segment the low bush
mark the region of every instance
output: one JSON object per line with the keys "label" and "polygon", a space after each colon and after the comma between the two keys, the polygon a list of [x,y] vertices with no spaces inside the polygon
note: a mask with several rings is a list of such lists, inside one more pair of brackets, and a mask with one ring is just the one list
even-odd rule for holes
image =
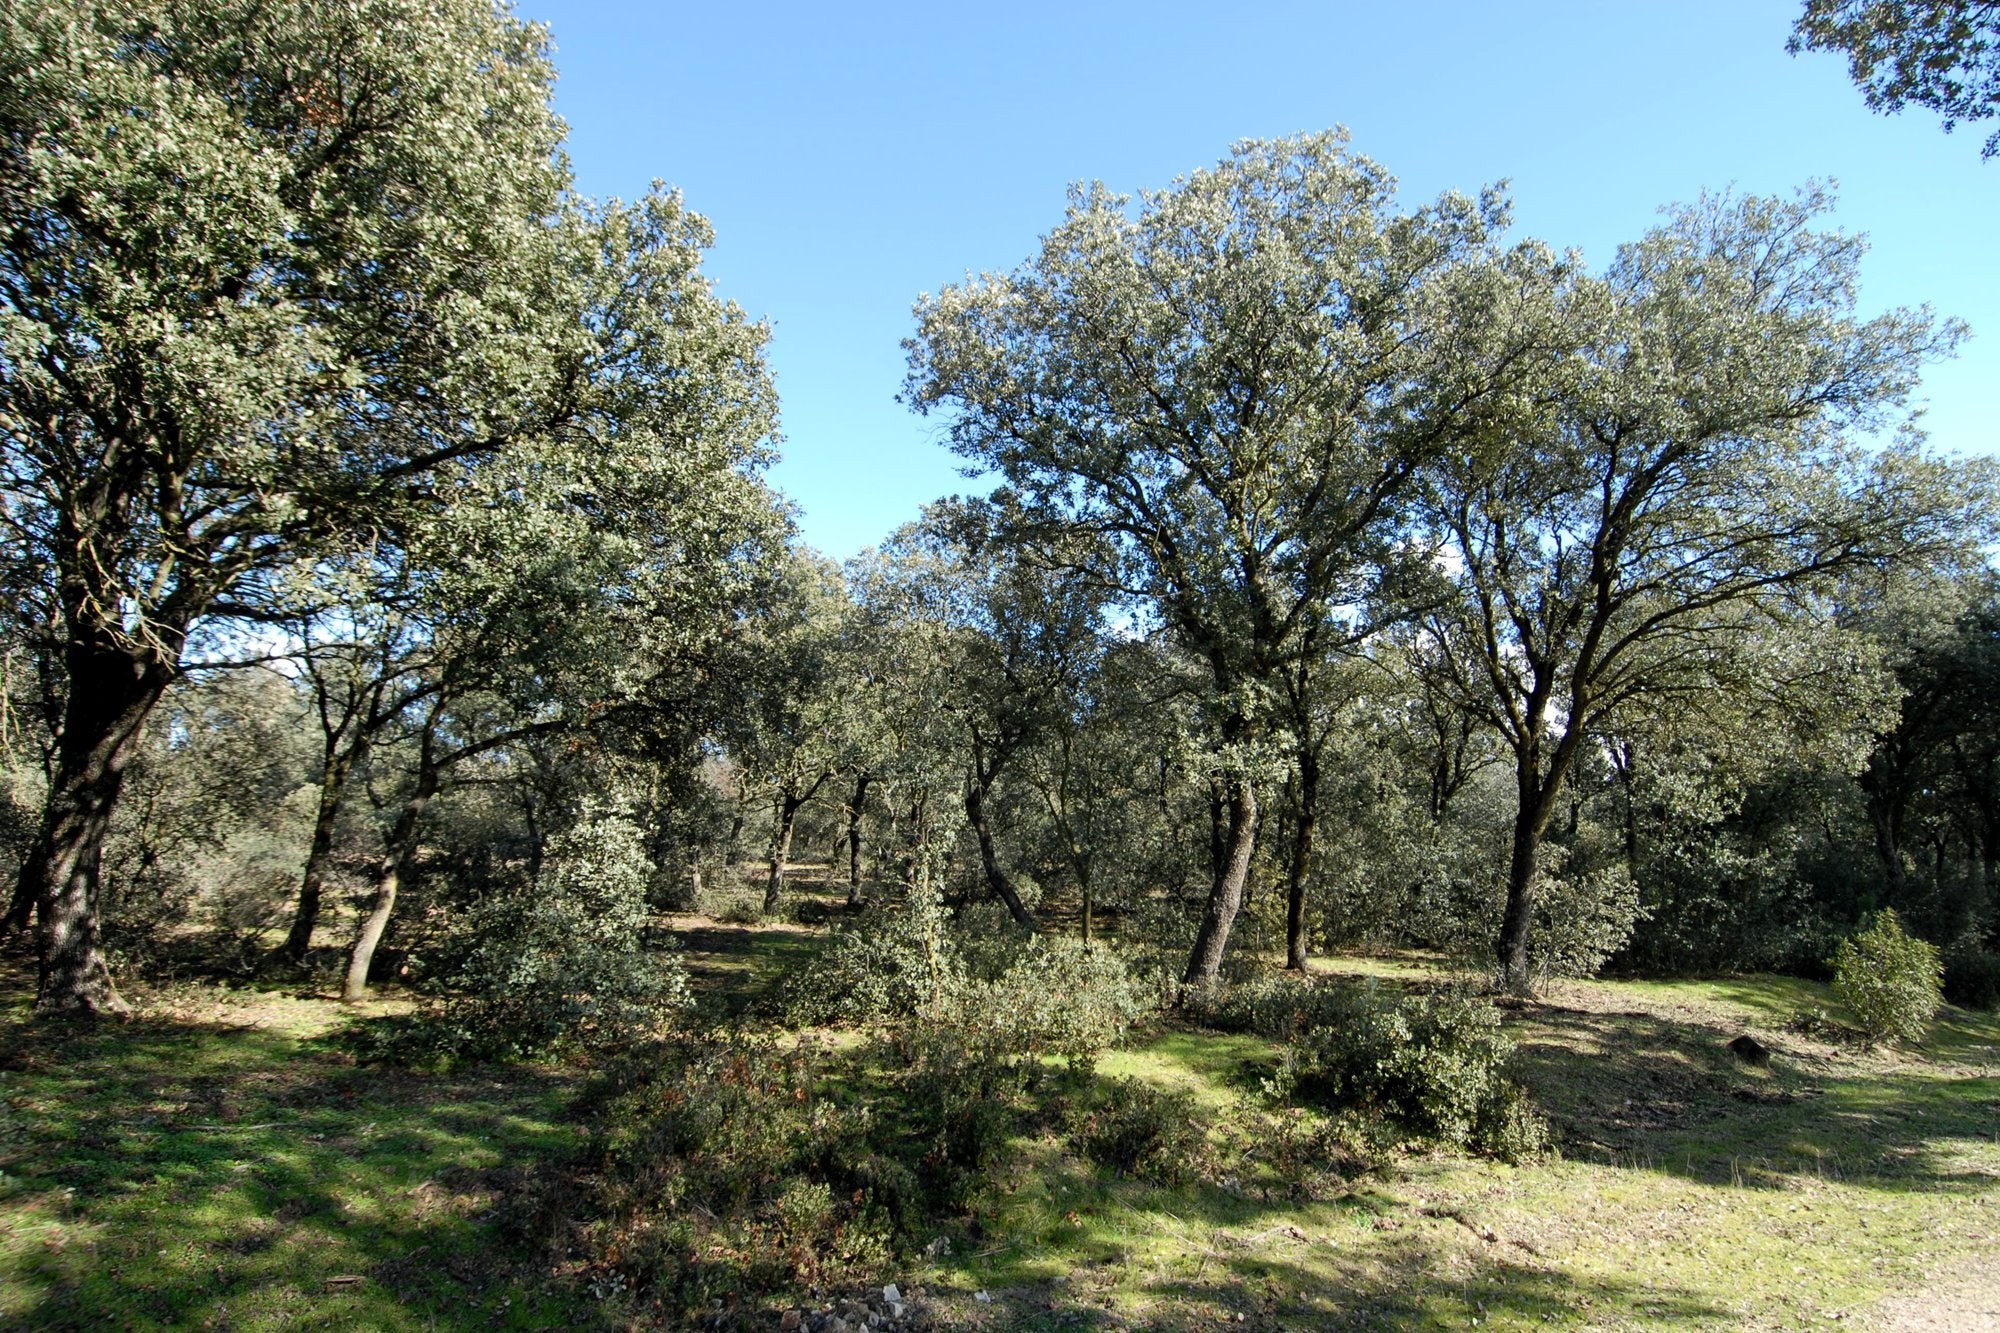
{"label": "low bush", "polygon": [[1151,991],[1109,946],[1041,936],[972,911],[965,918],[947,911],[934,895],[918,893],[904,903],[876,906],[828,950],[798,968],[786,985],[785,1017],[794,1024],[854,1023],[953,1030],[959,1043],[996,1059],[1056,1054],[1081,1070],[1117,1040],[1152,1006]]}
{"label": "low bush", "polygon": [[834,1053],[820,1046],[720,1030],[663,1043],[620,1065],[600,1097],[594,1195],[575,1241],[596,1258],[598,1282],[686,1313],[726,1301],[872,1274],[978,1204],[1028,1117],[1028,1094],[1042,1067],[1005,1063],[932,1030]]}
{"label": "low bush", "polygon": [[1336,1024],[1352,1010],[1354,1002],[1350,990],[1341,984],[1317,983],[1304,977],[1267,971],[1243,981],[1189,992],[1182,999],[1183,1016],[1215,1030],[1253,1033],[1276,1041],[1289,1041],[1308,1028]]}
{"label": "low bush", "polygon": [[1303,1029],[1286,1046],[1271,1088],[1275,1094],[1333,1110],[1353,1110],[1410,1137],[1514,1160],[1535,1155],[1545,1146],[1545,1129],[1505,1070],[1513,1047],[1500,1031],[1498,1014],[1490,1004],[1460,993],[1434,992],[1387,998],[1373,984],[1353,997],[1347,1010]]}
{"label": "low bush", "polygon": [[1840,944],[1832,960],[1834,990],[1871,1041],[1913,1041],[1922,1036],[1942,1002],[1943,970],[1936,947],[1906,933],[1892,909],[1876,913],[1861,930]]}
{"label": "low bush", "polygon": [[1070,1140],[1083,1155],[1100,1164],[1155,1183],[1178,1187],[1198,1176],[1208,1157],[1207,1124],[1193,1098],[1185,1093],[1160,1090],[1138,1079],[1115,1079],[1100,1083],[1074,1107],[1068,1131]]}
{"label": "low bush", "polygon": [[940,1020],[986,1035],[999,1054],[1025,1056],[1052,1054],[1062,1057],[1073,1069],[1087,1070],[1101,1051],[1116,1043],[1149,1008],[1149,989],[1133,976],[1118,955],[1102,944],[1084,945],[1080,941],[1029,936],[1008,969],[993,981],[967,984]]}

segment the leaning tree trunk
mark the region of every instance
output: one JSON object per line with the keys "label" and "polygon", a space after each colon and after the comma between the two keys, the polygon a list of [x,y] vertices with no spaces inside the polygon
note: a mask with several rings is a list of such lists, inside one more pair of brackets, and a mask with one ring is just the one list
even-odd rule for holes
{"label": "leaning tree trunk", "polygon": [[966,814],[975,831],[980,851],[984,876],[990,890],[1005,904],[1013,919],[1021,925],[1033,925],[1033,919],[999,862],[990,826],[985,813],[986,786],[976,780],[968,785],[965,798]]}
{"label": "leaning tree trunk", "polygon": [[434,711],[426,726],[420,745],[419,766],[414,786],[386,840],[383,855],[377,867],[374,904],[351,949],[342,998],[349,1003],[357,1003],[366,998],[369,974],[377,948],[391,919],[402,879],[415,855],[423,815],[441,780],[433,748],[438,712]]}
{"label": "leaning tree trunk", "polygon": [[288,935],[273,953],[272,959],[296,965],[305,963],[320,914],[327,868],[331,861],[337,825],[348,778],[365,754],[369,744],[365,737],[345,749],[330,742],[323,767],[316,821],[302,879],[298,903]]}
{"label": "leaning tree trunk", "polygon": [[38,912],[40,969],[36,1010],[45,1014],[128,1015],[130,1007],[117,995],[100,948],[98,865],[123,777],[145,721],[172,679],[177,652],[164,645],[136,652],[120,645],[109,628],[94,627],[82,616],[83,625],[66,644],[65,663],[69,683],[55,770],[38,835],[21,866],[17,895],[31,897]]}
{"label": "leaning tree trunk", "polygon": [[1231,930],[1241,906],[1254,850],[1258,810],[1253,784],[1246,775],[1229,779],[1225,796],[1226,826],[1208,900],[1182,981],[1185,986],[1209,987],[1217,981]]}
{"label": "leaning tree trunk", "polygon": [[770,914],[778,907],[783,887],[797,813],[804,801],[787,794],[780,797],[776,804],[775,819],[769,853],[766,888],[763,903],[763,911]]}

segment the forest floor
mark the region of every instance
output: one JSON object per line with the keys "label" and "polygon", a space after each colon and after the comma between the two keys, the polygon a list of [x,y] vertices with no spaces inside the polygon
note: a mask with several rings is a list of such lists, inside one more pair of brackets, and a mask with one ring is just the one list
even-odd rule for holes
{"label": "forest floor", "polygon": [[[995,1330],[1255,1328],[2000,1329],[2000,1018],[1947,1010],[1921,1051],[1864,1051],[1798,1035],[1786,1023],[1802,1009],[1833,1006],[1825,988],[1804,980],[1753,977],[1710,981],[1566,983],[1506,1014],[1525,1078],[1556,1130],[1559,1153],[1523,1167],[1415,1152],[1301,1200],[1244,1140],[1273,1051],[1255,1038],[1164,1026],[1103,1057],[1101,1072],[1188,1090],[1213,1117],[1219,1158],[1244,1164],[1240,1174],[1173,1191],[1118,1176],[1072,1156],[1057,1139],[1027,1142],[950,1250],[883,1276],[923,1295],[933,1326]],[[570,1112],[584,1074],[520,1065],[426,1074],[357,1066],[329,1037],[353,1012],[323,993],[128,986],[140,1016],[131,1023],[66,1030],[29,1022],[31,960],[0,958],[0,1328],[588,1328],[607,1325],[619,1302],[593,1302],[518,1235],[588,1131]],[[815,943],[811,931],[678,919],[700,986],[746,1003]],[[1327,960],[1323,969],[1395,980],[1422,977],[1422,960]],[[1773,1052],[1768,1070],[1741,1065],[1724,1044],[1747,1031]]]}

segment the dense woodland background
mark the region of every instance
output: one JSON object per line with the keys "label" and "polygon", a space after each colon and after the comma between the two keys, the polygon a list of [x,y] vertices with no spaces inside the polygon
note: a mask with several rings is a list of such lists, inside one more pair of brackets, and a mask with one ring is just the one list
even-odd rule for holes
{"label": "dense woodland background", "polygon": [[[779,439],[765,330],[712,292],[699,269],[709,226],[664,188],[630,204],[579,197],[560,155],[545,34],[480,1],[322,6],[149,3],[0,5],[0,577],[0,849],[15,883],[7,929],[34,946],[43,1014],[126,1014],[116,983],[197,979],[405,996],[401,1016],[350,1033],[355,1058],[421,1065],[522,1056],[608,1062],[608,1133],[597,1279],[707,1301],[701,1245],[663,1220],[687,1197],[807,1248],[857,1234],[856,1271],[970,1207],[1009,1132],[1002,1108],[1041,1096],[1045,1056],[1087,1081],[1036,1109],[1114,1166],[1178,1183],[1205,1151],[1174,1136],[1189,1105],[1086,1080],[1101,1051],[1160,1014],[1286,1044],[1268,1095],[1383,1115],[1431,1142],[1532,1161],[1550,1130],[1509,1077],[1492,994],[1518,1004],[1559,978],[1828,972],[1869,926],[1968,1010],[2000,1002],[2000,493],[1984,441],[1926,441],[1909,411],[1924,366],[1953,353],[1965,330],[1928,309],[1857,313],[1865,243],[1828,225],[1829,194],[1710,194],[1674,207],[1598,272],[1550,241],[1514,236],[1501,193],[1411,201],[1338,130],[1252,143],[1152,193],[1081,185],[1023,264],[918,299],[904,392],[981,480],[842,567],[804,547],[763,475]],[[690,921],[807,924],[817,943],[757,1004],[719,1005],[690,984],[675,937]],[[1305,981],[1312,958],[1352,952],[1418,956],[1452,983],[1392,1003]],[[747,1098],[717,1123],[778,1134],[739,1181],[661,1110],[727,1084]],[[832,1079],[894,1093],[852,1122],[757,1100]],[[881,1043],[821,1065],[797,1029],[860,1024]],[[1363,1150],[1345,1131],[1294,1145],[1298,1179]],[[1813,4],[1799,39],[1833,45],[1868,6]],[[800,1274],[750,1240],[742,1290]],[[1437,1066],[1384,1075],[1411,1048]]]}

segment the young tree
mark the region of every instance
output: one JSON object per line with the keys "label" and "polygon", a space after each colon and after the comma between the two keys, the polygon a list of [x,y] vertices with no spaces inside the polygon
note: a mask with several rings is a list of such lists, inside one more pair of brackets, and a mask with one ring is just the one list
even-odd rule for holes
{"label": "young tree", "polygon": [[1621,252],[1603,279],[1589,279],[1552,260],[1538,279],[1549,291],[1545,309],[1570,342],[1489,413],[1486,446],[1436,468],[1426,507],[1433,534],[1458,574],[1459,598],[1429,618],[1428,647],[1438,684],[1506,740],[1515,768],[1516,806],[1498,961],[1510,986],[1529,987],[1528,936],[1542,839],[1578,756],[1620,716],[1696,706],[1711,692],[1755,691],[1769,682],[1759,630],[1772,622],[1819,617],[1830,649],[1836,644],[1827,599],[1836,576],[1859,567],[1940,558],[1991,531],[1989,472],[1948,465],[1905,446],[1870,454],[1849,442],[1849,430],[1877,426],[1908,398],[1922,364],[1951,350],[1960,329],[1904,309],[1862,321],[1855,312],[1860,240],[1812,228],[1827,199],[1810,192],[1800,199],[1706,198]]}
{"label": "young tree", "polygon": [[1076,575],[1140,604],[1208,666],[1217,705],[1224,840],[1185,980],[1201,984],[1216,978],[1249,873],[1258,824],[1257,768],[1264,763],[1274,694],[1308,619],[1366,603],[1382,568],[1393,563],[1412,477],[1450,438],[1494,367],[1460,357],[1459,335],[1481,330],[1477,284],[1460,281],[1463,268],[1492,261],[1490,235],[1502,216],[1499,199],[1448,196],[1410,214],[1397,212],[1389,175],[1332,133],[1238,146],[1227,160],[1131,203],[1100,185],[1073,189],[1068,213],[1032,260],[1010,274],[990,274],[919,300],[904,397],[918,412],[947,411],[953,449],[1003,477],[1018,540],[1087,534],[1075,547]]}
{"label": "young tree", "polygon": [[564,410],[549,353],[573,339],[560,304],[544,309],[551,215],[565,187],[543,32],[482,0],[381,0],[361,7],[237,0],[5,0],[0,14],[0,410],[0,476],[9,544],[52,581],[67,688],[58,759],[40,835],[21,876],[40,906],[41,1010],[122,1011],[97,946],[94,866],[134,738],[181,664],[189,634],[288,561],[346,533],[391,521],[396,505],[440,474]]}

